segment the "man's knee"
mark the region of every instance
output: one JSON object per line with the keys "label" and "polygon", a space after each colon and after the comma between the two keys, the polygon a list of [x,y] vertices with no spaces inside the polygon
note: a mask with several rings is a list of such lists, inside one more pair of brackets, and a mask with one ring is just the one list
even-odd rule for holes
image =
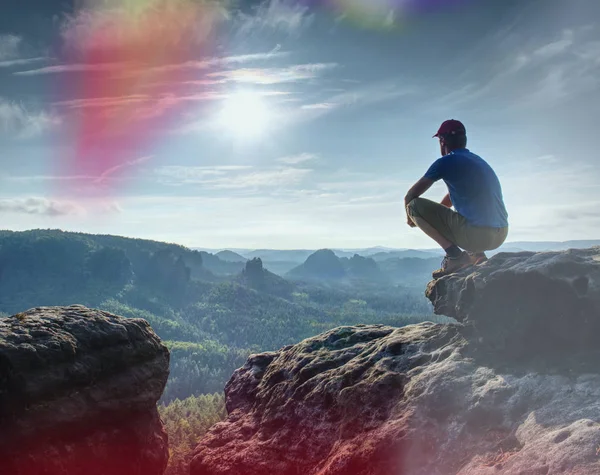
{"label": "man's knee", "polygon": [[421,217],[421,213],[419,211],[419,203],[424,199],[420,198],[415,198],[409,202],[406,207],[408,215],[411,217]]}

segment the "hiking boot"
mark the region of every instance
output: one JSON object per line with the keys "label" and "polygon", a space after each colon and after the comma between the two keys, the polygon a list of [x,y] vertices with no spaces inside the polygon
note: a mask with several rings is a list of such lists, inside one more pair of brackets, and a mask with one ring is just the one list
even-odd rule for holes
{"label": "hiking boot", "polygon": [[487,261],[488,259],[485,253],[483,252],[473,253],[475,252],[468,252],[468,253],[473,265],[479,265]]}
{"label": "hiking boot", "polygon": [[438,279],[443,276],[453,274],[458,271],[474,265],[470,255],[463,251],[460,256],[454,257],[446,256],[442,262],[442,267],[436,271],[432,274],[434,279]]}
{"label": "hiking boot", "polygon": [[468,253],[462,252],[460,256],[453,258],[446,256],[443,259],[441,268],[433,273],[432,275],[434,279],[437,279],[444,276],[452,274],[458,271],[473,265],[472,259]]}

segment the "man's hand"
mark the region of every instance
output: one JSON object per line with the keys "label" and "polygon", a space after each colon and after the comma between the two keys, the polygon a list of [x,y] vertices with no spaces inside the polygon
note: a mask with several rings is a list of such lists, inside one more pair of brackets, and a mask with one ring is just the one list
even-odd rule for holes
{"label": "man's hand", "polygon": [[[405,197],[405,207],[408,207],[409,203],[414,199],[420,197],[424,193],[432,186],[434,182],[428,178],[423,177],[413,185],[407,193]],[[408,214],[408,208],[407,210],[407,224],[412,228],[418,227],[413,221]]]}

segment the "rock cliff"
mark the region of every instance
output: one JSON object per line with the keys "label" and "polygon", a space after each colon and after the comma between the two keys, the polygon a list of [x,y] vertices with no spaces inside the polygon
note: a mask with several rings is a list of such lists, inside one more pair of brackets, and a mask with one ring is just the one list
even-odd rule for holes
{"label": "rock cliff", "polygon": [[245,366],[236,371],[226,388],[228,419],[214,427],[198,444],[190,467],[191,475],[360,475],[509,475],[556,474],[589,475],[600,473],[600,371],[598,367],[600,342],[600,249],[554,253],[499,254],[485,264],[431,283],[426,291],[437,312],[456,318],[457,324],[439,325],[428,323],[400,328],[380,326],[342,327],[275,352],[250,356]]}
{"label": "rock cliff", "polygon": [[167,438],[157,413],[156,404],[162,393],[168,376],[169,352],[144,320],[127,319],[80,306],[37,308],[0,320],[0,474],[12,475],[162,475],[168,459]]}

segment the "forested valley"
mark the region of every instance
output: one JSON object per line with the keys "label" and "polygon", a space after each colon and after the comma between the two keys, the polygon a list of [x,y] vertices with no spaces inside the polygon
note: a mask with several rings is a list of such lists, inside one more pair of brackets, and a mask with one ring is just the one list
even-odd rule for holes
{"label": "forested valley", "polygon": [[[170,377],[159,408],[170,437],[171,459],[168,474],[184,473],[185,457],[203,432],[225,415],[223,388],[235,369],[242,366],[250,353],[278,349],[337,326],[376,323],[399,326],[426,320],[439,321],[432,313],[421,284],[438,259],[393,258],[379,261],[356,255],[350,258],[339,258],[331,251],[317,251],[283,277],[269,271],[259,257],[237,262],[221,259],[216,255],[171,244],[112,236],[71,233],[53,230],[36,230],[24,232],[0,231],[0,310],[4,317],[35,307],[79,304],[100,309],[130,318],[142,318],[148,321],[171,351]],[[412,278],[418,285],[406,285]]]}

